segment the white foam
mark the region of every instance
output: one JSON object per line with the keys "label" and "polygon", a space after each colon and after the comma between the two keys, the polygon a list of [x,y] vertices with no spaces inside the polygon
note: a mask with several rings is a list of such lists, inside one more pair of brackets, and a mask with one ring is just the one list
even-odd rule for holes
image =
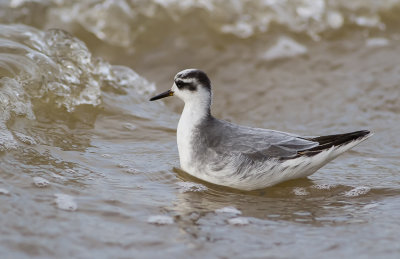
{"label": "white foam", "polygon": [[292,39],[288,37],[283,36],[281,37],[280,37],[276,44],[273,46],[262,55],[262,58],[268,60],[274,60],[284,58],[288,58],[298,56],[307,53],[307,48]]}
{"label": "white foam", "polygon": [[174,219],[172,217],[165,215],[153,215],[148,218],[147,222],[151,224],[162,225],[169,225],[174,223]]}
{"label": "white foam", "polygon": [[205,186],[201,184],[190,182],[180,182],[176,183],[178,184],[180,188],[179,191],[180,193],[191,192],[199,192],[206,191],[208,188]]}
{"label": "white foam", "polygon": [[367,194],[371,189],[370,187],[364,186],[360,186],[344,193],[344,196],[351,197],[355,197]]}
{"label": "white foam", "polygon": [[34,177],[33,180],[34,185],[38,187],[45,187],[49,185],[50,183],[49,181],[41,177]]}
{"label": "white foam", "polygon": [[73,197],[69,195],[59,193],[54,195],[56,204],[59,209],[70,211],[74,211],[77,210],[77,203],[75,202]]}
{"label": "white foam", "polygon": [[4,195],[8,195],[10,192],[7,190],[3,188],[0,188],[0,194]]}
{"label": "white foam", "polygon": [[301,187],[297,187],[293,189],[293,193],[298,196],[304,196],[309,194],[309,193],[305,188]]}
{"label": "white foam", "polygon": [[241,215],[242,213],[241,211],[232,206],[227,206],[229,207],[225,207],[215,210],[216,213],[232,214],[235,215]]}
{"label": "white foam", "polygon": [[237,218],[232,218],[228,220],[228,223],[232,225],[242,226],[244,225],[248,225],[250,222],[248,218],[244,217],[235,217]]}
{"label": "white foam", "polygon": [[327,184],[318,184],[311,186],[316,189],[323,190],[329,190],[335,187],[337,185]]}

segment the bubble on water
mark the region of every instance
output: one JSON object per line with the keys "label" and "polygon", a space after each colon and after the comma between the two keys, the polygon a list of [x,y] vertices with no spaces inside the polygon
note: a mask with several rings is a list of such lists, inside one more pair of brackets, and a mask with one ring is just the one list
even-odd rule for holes
{"label": "bubble on water", "polygon": [[337,29],[343,26],[344,22],[344,18],[340,13],[335,11],[332,11],[328,13],[327,18],[327,22],[331,28],[336,29]]}
{"label": "bubble on water", "polygon": [[215,210],[216,213],[230,214],[235,215],[241,215],[242,213],[241,211],[236,208],[232,206],[228,206],[226,207],[225,207]]}
{"label": "bubble on water", "polygon": [[123,126],[124,128],[132,131],[136,129],[138,127],[134,125],[135,124],[129,123],[123,123]]}
{"label": "bubble on water", "polygon": [[176,184],[180,187],[179,190],[180,193],[191,192],[199,192],[206,191],[208,188],[205,186],[201,184],[190,182],[179,182]]}
{"label": "bubble on water", "polygon": [[307,53],[307,48],[288,37],[282,36],[284,37],[280,37],[276,44],[273,46],[262,55],[262,58],[268,60],[273,60],[298,56]]}
{"label": "bubble on water", "polygon": [[366,46],[369,47],[383,47],[389,45],[390,41],[388,39],[384,38],[371,38],[366,40]]}
{"label": "bubble on water", "polygon": [[172,217],[165,215],[151,215],[147,220],[147,222],[151,224],[162,225],[170,225],[174,223],[174,219]]}
{"label": "bubble on water", "polygon": [[371,189],[370,187],[364,186],[360,186],[344,193],[344,196],[349,197],[356,197],[367,194]]}
{"label": "bubble on water", "polygon": [[244,217],[235,217],[237,218],[232,218],[228,220],[228,223],[232,225],[242,226],[244,225],[248,225],[250,222],[248,218]]}
{"label": "bubble on water", "polygon": [[8,195],[10,193],[7,189],[1,188],[0,189],[0,195]]}
{"label": "bubble on water", "polygon": [[77,204],[72,196],[65,194],[64,194],[59,193],[54,195],[55,197],[55,202],[56,204],[59,209],[69,211],[73,211],[77,210]]}
{"label": "bubble on water", "polygon": [[309,195],[309,193],[305,188],[301,187],[297,187],[293,189],[293,193],[298,196],[302,196]]}
{"label": "bubble on water", "polygon": [[50,183],[48,180],[47,180],[41,177],[34,177],[33,180],[34,185],[38,187],[45,187],[51,184]]}
{"label": "bubble on water", "polygon": [[124,171],[130,174],[137,174],[141,172],[134,168],[129,168]]}

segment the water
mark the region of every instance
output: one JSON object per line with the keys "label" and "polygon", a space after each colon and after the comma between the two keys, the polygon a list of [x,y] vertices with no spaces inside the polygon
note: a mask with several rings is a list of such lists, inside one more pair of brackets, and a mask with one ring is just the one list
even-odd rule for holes
{"label": "water", "polygon": [[[400,0],[379,1],[190,1],[14,1],[0,1],[0,213],[0,258],[160,258],[210,257],[217,258],[338,258],[398,258],[400,254],[400,171],[399,153],[400,111],[400,44],[399,21]],[[200,182],[179,169],[175,130],[183,104],[174,97],[161,102],[148,102],[149,97],[170,87],[175,73],[189,67],[201,68],[208,73],[213,83],[214,95],[213,112],[215,116],[242,124],[312,135],[370,129],[376,134],[359,146],[330,163],[309,178],[288,182],[263,190],[244,192]]]}

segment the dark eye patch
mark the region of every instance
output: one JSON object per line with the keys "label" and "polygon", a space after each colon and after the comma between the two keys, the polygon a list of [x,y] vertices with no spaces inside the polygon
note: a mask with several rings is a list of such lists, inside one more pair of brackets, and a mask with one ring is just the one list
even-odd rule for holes
{"label": "dark eye patch", "polygon": [[180,89],[184,87],[185,85],[186,84],[182,81],[176,81],[175,83],[178,88]]}
{"label": "dark eye patch", "polygon": [[197,90],[196,86],[195,86],[191,83],[187,83],[183,81],[176,81],[175,83],[179,90],[180,89],[187,89],[191,91],[195,91]]}

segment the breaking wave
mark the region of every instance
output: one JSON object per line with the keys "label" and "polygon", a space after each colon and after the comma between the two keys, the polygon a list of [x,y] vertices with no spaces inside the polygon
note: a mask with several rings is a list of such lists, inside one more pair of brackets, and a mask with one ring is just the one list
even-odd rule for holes
{"label": "breaking wave", "polygon": [[73,112],[78,106],[87,105],[97,108],[101,103],[102,91],[111,91],[124,94],[126,88],[133,87],[141,95],[154,90],[154,86],[142,78],[129,68],[120,66],[114,66],[92,56],[84,43],[63,30],[55,29],[43,31],[24,25],[0,25],[0,142],[0,151],[17,147],[17,142],[13,133],[7,129],[7,122],[16,117],[24,117],[31,120],[35,119],[35,111],[39,105],[48,111],[55,109],[65,110],[67,114]]}
{"label": "breaking wave", "polygon": [[[276,25],[285,28],[290,32],[306,34],[314,39],[319,39],[322,33],[351,26],[373,29],[382,30],[397,17],[396,13],[400,6],[400,0],[383,0],[379,1],[367,0],[348,1],[310,0],[281,1],[273,0],[184,0],[152,0],[130,1],[120,0],[114,1],[102,0],[80,1],[35,1],[20,0],[2,4],[2,12],[7,12],[6,20],[0,21],[4,23],[15,22],[28,22],[40,27],[50,24],[73,31],[79,25],[109,44],[122,47],[131,47],[142,38],[156,37],[160,32],[171,32],[184,28],[187,33],[209,30],[217,33],[234,35],[240,38],[246,38],[267,33]],[[41,17],[34,14],[39,12],[47,14]]]}

